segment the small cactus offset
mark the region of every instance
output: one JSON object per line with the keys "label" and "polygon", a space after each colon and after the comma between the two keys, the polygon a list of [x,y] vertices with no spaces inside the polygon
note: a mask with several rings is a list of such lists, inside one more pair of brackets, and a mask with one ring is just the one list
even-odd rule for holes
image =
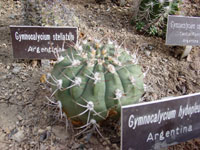
{"label": "small cactus offset", "polygon": [[173,15],[179,12],[179,5],[181,4],[181,0],[142,0],[140,4],[139,11],[134,21],[136,25],[136,29],[141,32],[145,32],[151,35],[164,36],[166,32],[167,19],[168,15]]}
{"label": "small cactus offset", "polygon": [[121,106],[140,102],[139,100],[144,92],[143,75],[141,71],[141,67],[137,64],[138,60],[136,54],[132,54],[127,50],[108,40],[107,44],[103,44],[101,41],[89,42],[85,40],[66,51],[65,56],[60,56],[52,71],[48,76],[47,80],[52,86],[53,94],[60,104],[62,109],[73,124],[78,125],[99,123],[109,117],[114,117],[116,118],[120,116],[120,112]]}

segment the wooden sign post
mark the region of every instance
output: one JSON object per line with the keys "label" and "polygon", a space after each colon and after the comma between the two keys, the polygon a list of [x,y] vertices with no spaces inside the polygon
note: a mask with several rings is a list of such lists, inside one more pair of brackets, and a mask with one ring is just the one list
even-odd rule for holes
{"label": "wooden sign post", "polygon": [[77,28],[71,27],[51,27],[31,26],[10,26],[11,34],[13,49],[13,54],[14,58],[21,59],[56,59],[55,55],[58,53],[63,52],[71,45],[76,43],[77,39]]}
{"label": "wooden sign post", "polygon": [[159,150],[168,146],[180,143],[200,136],[200,93],[196,93],[198,94],[193,94],[156,101],[145,103],[138,104],[134,105],[122,106],[121,113],[122,118],[121,123],[121,150]]}
{"label": "wooden sign post", "polygon": [[196,46],[200,45],[200,17],[193,17],[183,16],[169,15],[168,18],[167,30],[166,39],[166,45],[182,46],[186,46],[184,51],[182,54],[181,58],[182,58],[188,55],[192,48],[192,46]]}

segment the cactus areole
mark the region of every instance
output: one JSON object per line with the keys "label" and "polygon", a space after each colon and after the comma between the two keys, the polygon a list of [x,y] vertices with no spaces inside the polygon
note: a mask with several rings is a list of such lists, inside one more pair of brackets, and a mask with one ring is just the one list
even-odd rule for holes
{"label": "cactus areole", "polygon": [[84,41],[67,50],[63,56],[59,57],[57,62],[54,67],[50,75],[52,84],[53,94],[57,100],[61,102],[62,106],[62,110],[66,113],[67,117],[71,120],[73,124],[80,125],[85,124],[91,121],[91,119],[95,120],[97,123],[104,120],[108,117],[114,117],[116,118],[120,116],[120,112],[121,106],[136,103],[138,102],[144,91],[143,82],[143,73],[141,72],[141,68],[137,63],[137,58],[135,54],[132,54],[128,51],[115,44],[109,40],[107,44],[100,43],[99,41],[92,42]]}

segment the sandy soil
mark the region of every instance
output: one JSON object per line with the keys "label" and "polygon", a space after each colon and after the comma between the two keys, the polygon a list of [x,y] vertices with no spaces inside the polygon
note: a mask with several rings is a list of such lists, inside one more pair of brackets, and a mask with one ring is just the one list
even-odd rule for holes
{"label": "sandy soil", "polygon": [[[40,81],[40,77],[47,71],[37,61],[25,60],[19,60],[13,59],[12,52],[12,46],[10,36],[9,25],[19,25],[23,24],[22,4],[18,1],[6,0],[1,0],[0,5],[0,85],[0,150],[22,150],[26,149],[49,150],[85,149],[92,150],[101,150],[119,149],[120,143],[120,127],[118,122],[109,122],[99,130],[104,135],[105,139],[102,139],[98,134],[94,133],[88,142],[87,138],[91,135],[86,136],[74,137],[74,132],[72,126],[66,131],[65,124],[65,120],[58,117],[58,109],[48,105],[45,96],[50,94],[48,86]],[[138,50],[140,58],[139,62],[145,72],[149,67],[149,71],[145,79],[145,83],[148,88],[143,97],[143,101],[152,101],[171,96],[178,96],[193,93],[200,92],[200,52],[199,47],[194,47],[187,58],[179,60],[177,56],[176,49],[166,46],[164,39],[153,37],[149,37],[146,35],[136,34],[134,26],[129,25],[132,14],[131,4],[127,3],[125,6],[121,7],[109,1],[106,1],[100,4],[96,4],[93,0],[88,0],[82,1],[74,0],[65,2],[66,7],[73,8],[75,14],[80,20],[79,31],[86,35],[96,38],[100,38],[106,35],[120,43],[125,40],[128,49],[132,51]],[[169,147],[170,150],[196,150],[200,149],[200,142],[198,138],[175,146]],[[198,3],[190,3],[191,11],[197,13]]]}

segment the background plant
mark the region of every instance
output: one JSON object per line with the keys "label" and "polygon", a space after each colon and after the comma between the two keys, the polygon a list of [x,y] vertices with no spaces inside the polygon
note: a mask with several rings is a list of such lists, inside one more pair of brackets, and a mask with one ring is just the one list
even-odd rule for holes
{"label": "background plant", "polygon": [[179,10],[179,6],[181,2],[181,0],[142,0],[139,7],[139,10],[136,17],[133,20],[134,24],[136,25],[136,29],[141,32],[145,32],[151,35],[153,35],[164,36],[166,32],[167,19],[168,15],[172,15],[176,14]]}

